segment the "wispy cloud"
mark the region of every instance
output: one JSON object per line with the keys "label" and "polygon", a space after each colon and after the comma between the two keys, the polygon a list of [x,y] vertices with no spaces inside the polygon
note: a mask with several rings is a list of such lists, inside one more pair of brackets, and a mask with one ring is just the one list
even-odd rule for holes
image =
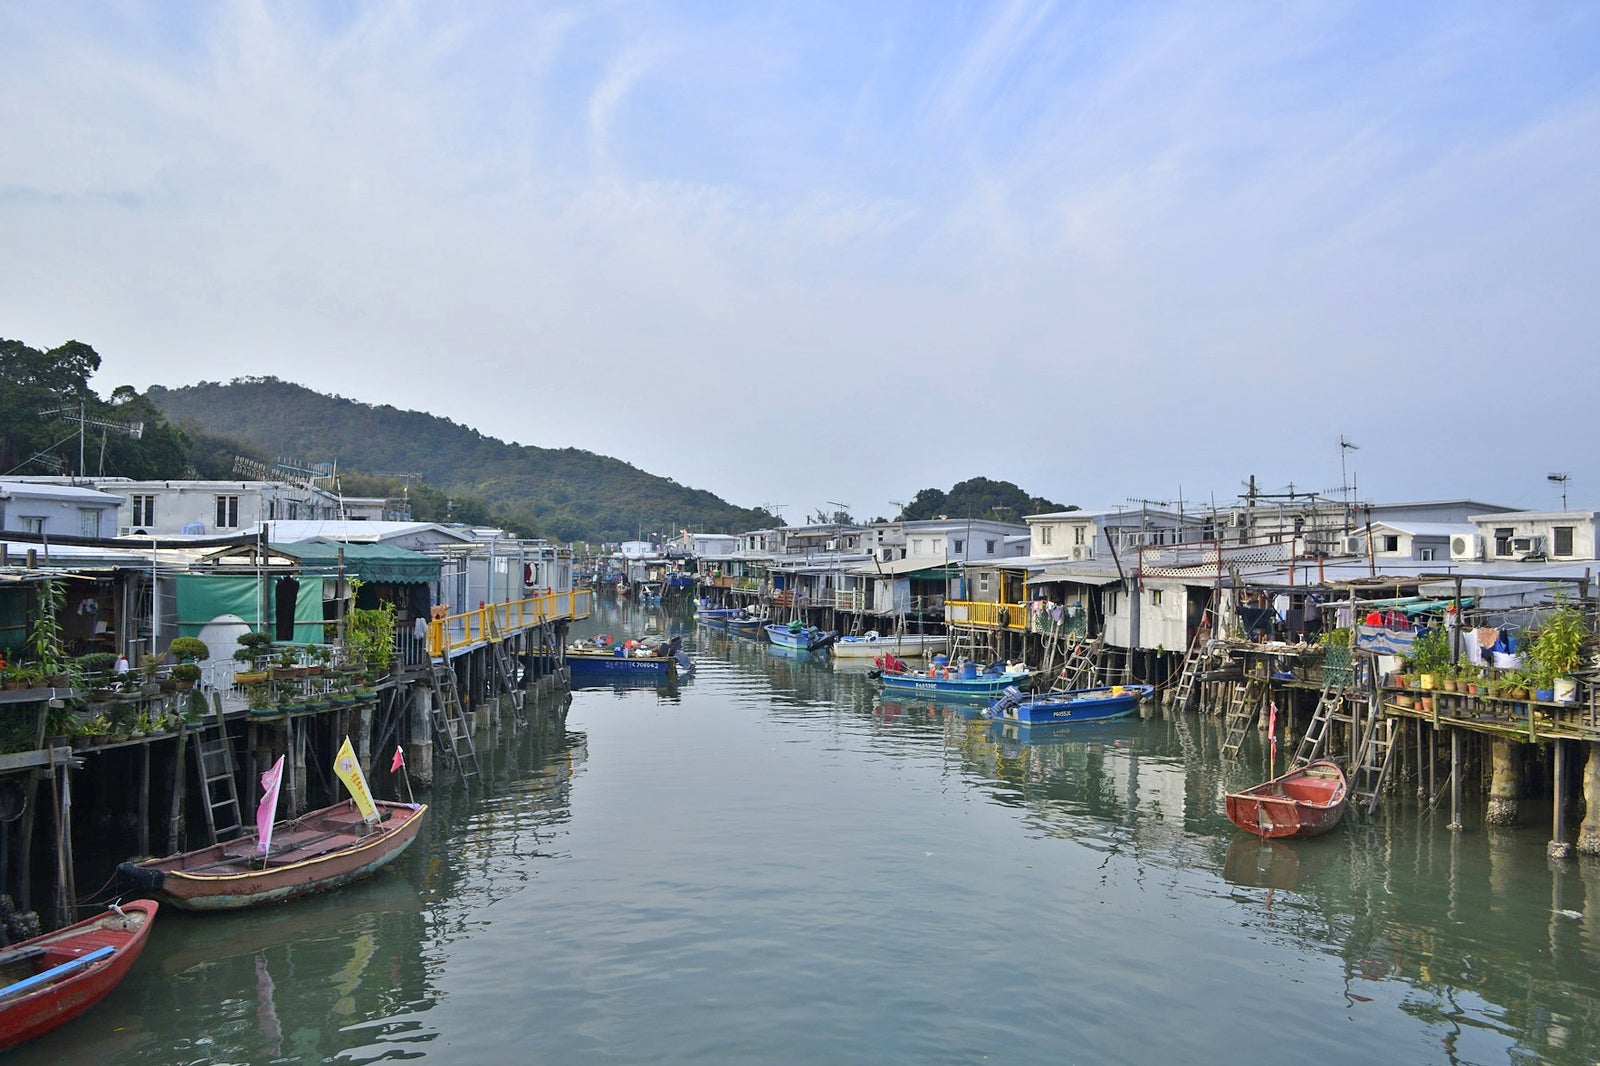
{"label": "wispy cloud", "polygon": [[[750,438],[782,429],[815,442],[819,457],[782,496],[871,500],[983,473],[1076,503],[1172,483],[1230,487],[1238,475],[1336,481],[1337,435],[1407,440],[1362,482],[1400,494],[1467,490],[1514,499],[1525,457],[1561,445],[1535,394],[1502,384],[1519,364],[1575,385],[1596,384],[1586,340],[1598,325],[1579,282],[1595,273],[1600,102],[1594,65],[1600,17],[1581,8],[1461,10],[1451,5],[1125,6],[1009,2],[969,7],[744,5],[725,11],[657,3],[301,6],[242,2],[226,5],[15,6],[0,11],[0,239],[23,252],[0,269],[0,332],[43,344],[78,335],[101,349],[110,378],[142,384],[269,372],[377,402],[430,409],[504,437],[602,450],[748,503],[772,496],[772,470],[709,434],[680,432],[661,412],[687,412]],[[1503,460],[1456,469],[1446,435],[1394,430],[1397,392],[1524,426],[1526,439]],[[894,473],[863,469],[858,449],[908,422],[921,428]],[[1086,462],[1072,442],[1116,440],[1114,464]],[[612,382],[603,434],[585,402],[597,380]]]}

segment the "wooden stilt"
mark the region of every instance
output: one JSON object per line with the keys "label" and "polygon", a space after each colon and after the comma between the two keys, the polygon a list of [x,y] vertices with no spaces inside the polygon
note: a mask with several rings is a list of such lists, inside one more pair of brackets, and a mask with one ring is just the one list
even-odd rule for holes
{"label": "wooden stilt", "polygon": [[141,752],[138,823],[139,827],[138,846],[140,855],[150,855],[150,816],[151,768],[150,744],[146,742],[140,745]]}
{"label": "wooden stilt", "polygon": [[172,854],[183,851],[184,819],[186,792],[185,758],[188,739],[186,726],[180,723],[175,750],[175,756],[172,769],[172,786],[167,838],[167,853]]}

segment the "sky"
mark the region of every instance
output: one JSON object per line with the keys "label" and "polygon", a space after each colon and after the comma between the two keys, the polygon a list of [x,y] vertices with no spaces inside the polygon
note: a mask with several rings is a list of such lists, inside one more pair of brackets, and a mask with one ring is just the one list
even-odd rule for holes
{"label": "sky", "polygon": [[890,517],[920,490],[988,476],[1064,505],[1231,504],[1251,475],[1260,487],[1389,501],[1460,498],[1552,511],[1566,488],[1572,508],[1600,509],[1600,449],[1594,445],[1600,300],[1600,5],[1581,3],[1070,3],[849,0],[842,2],[21,2],[0,7],[0,334],[42,348],[78,338],[103,356],[96,391],[270,375],[352,399],[437,414],[510,442],[591,450],[798,523],[817,510]]}

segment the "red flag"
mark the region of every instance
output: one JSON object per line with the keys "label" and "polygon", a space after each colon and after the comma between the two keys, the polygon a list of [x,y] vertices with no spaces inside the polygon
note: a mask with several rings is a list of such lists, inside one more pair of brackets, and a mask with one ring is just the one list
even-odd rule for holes
{"label": "red flag", "polygon": [[395,750],[391,765],[391,773],[397,772],[404,767],[403,749],[398,745]]}

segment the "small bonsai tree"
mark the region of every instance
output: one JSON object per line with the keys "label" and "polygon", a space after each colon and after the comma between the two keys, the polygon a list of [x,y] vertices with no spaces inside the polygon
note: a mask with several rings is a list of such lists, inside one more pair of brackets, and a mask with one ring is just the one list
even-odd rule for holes
{"label": "small bonsai tree", "polygon": [[210,658],[210,651],[208,646],[198,638],[186,636],[180,636],[173,639],[169,647],[169,652],[182,663],[189,663]]}

